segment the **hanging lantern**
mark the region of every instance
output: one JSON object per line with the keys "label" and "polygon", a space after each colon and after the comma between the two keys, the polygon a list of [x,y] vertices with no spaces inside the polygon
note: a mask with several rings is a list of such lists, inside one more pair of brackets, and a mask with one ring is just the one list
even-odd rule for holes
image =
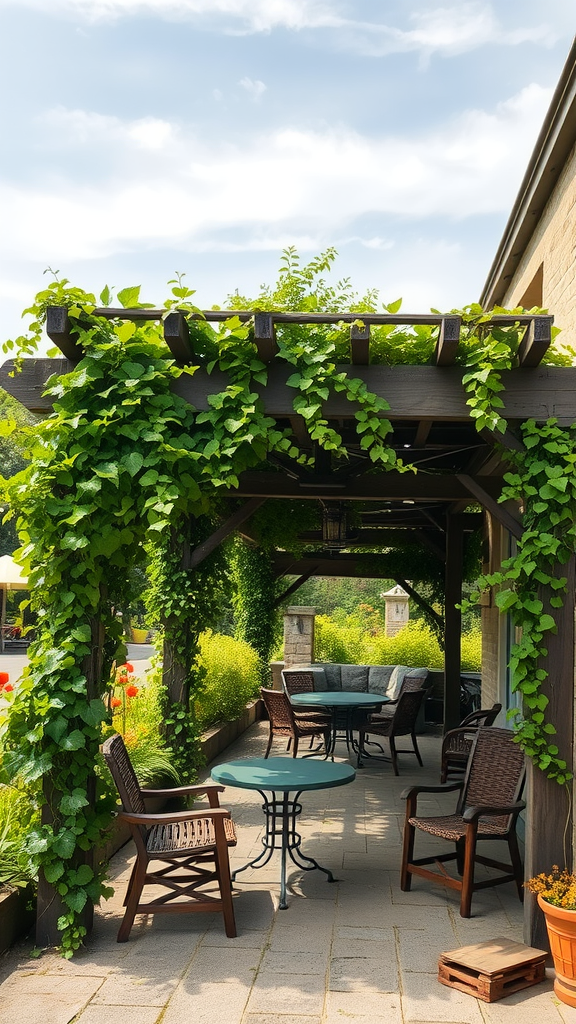
{"label": "hanging lantern", "polygon": [[324,545],[330,549],[337,550],[347,547],[346,516],[345,506],[341,503],[334,503],[329,505],[323,504],[322,523],[322,537]]}

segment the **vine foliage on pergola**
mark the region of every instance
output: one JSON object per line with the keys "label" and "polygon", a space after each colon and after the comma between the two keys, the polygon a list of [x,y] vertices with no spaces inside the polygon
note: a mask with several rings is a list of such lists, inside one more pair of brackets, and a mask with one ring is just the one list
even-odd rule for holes
{"label": "vine foliage on pergola", "polygon": [[[192,573],[183,570],[176,553],[203,541],[223,494],[235,489],[240,474],[277,453],[303,465],[309,459],[288,428],[282,429],[264,411],[256,386],[265,386],[268,371],[253,340],[249,323],[232,317],[217,331],[199,318],[190,324],[198,366],[226,374],[227,385],[208,397],[209,409],[198,413],[172,390],[173,381],[195,368],[176,366],[157,324],[94,316],[95,298],[56,281],[37,298],[32,334],[18,340],[19,355],[31,355],[38,343],[47,305],[65,306],[84,356],[73,371],[48,382],[55,412],[34,432],[31,465],[6,485],[22,541],[20,558],[27,571],[39,625],[37,638],[30,647],[30,666],[14,697],[4,729],[5,768],[29,782],[43,779],[45,803],[42,827],[32,836],[29,849],[46,881],[55,886],[64,906],[59,925],[66,956],[80,945],[85,931],[81,916],[87,902],[106,895],[105,868],[91,864],[86,856],[110,821],[110,809],[94,790],[94,770],[106,709],[103,701],[113,664],[123,649],[118,615],[130,570],[148,545],[152,553],[154,603],[163,618],[181,674],[180,700],[166,703],[169,737],[185,765],[195,753],[196,734],[188,706],[199,630],[211,622],[217,552]],[[523,628],[523,640],[513,653],[516,684],[525,698],[525,715],[516,726],[518,739],[538,765],[562,783],[570,773],[550,738],[555,728],[545,720],[547,698],[538,690],[546,671],[540,667],[546,633],[556,627],[536,591],[543,586],[552,591],[550,605],[559,606],[566,580],[554,570],[574,553],[576,533],[576,435],[551,421],[543,428],[527,422],[522,429],[525,448],[514,455],[515,472],[508,477],[507,496],[522,497],[527,528],[516,556],[486,583],[502,586],[497,601]],[[341,459],[348,455],[340,433],[323,415],[323,403],[336,391],[354,403],[356,426],[363,450],[375,466],[410,472],[387,441],[391,430],[386,401],[372,393],[361,379],[336,368],[344,334],[336,329],[305,331],[293,328],[279,336],[277,358],[290,364],[295,411],[304,418],[312,441]],[[469,406],[479,428],[504,433],[506,425],[500,414],[500,371],[512,367],[522,332],[518,325],[486,329],[489,318],[476,306],[463,311]],[[420,330],[404,338],[408,362],[429,360],[434,347],[433,333]],[[188,290],[177,280],[166,308],[199,317]],[[127,289],[117,297],[127,307],[138,307],[139,289]]]}

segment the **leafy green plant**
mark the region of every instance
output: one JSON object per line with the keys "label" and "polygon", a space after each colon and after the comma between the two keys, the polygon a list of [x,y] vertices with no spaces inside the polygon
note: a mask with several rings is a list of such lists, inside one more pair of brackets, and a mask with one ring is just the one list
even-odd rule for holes
{"label": "leafy green plant", "polygon": [[0,785],[0,887],[25,888],[37,877],[26,849],[28,835],[38,819],[38,807],[31,791],[26,792],[9,786]]}
{"label": "leafy green plant", "polygon": [[235,720],[245,708],[247,703],[258,696],[260,684],[260,664],[258,656],[254,649],[245,642],[207,631],[200,636],[198,661],[204,673],[204,681],[202,689],[196,700],[195,713],[199,726],[203,729],[219,721]]}

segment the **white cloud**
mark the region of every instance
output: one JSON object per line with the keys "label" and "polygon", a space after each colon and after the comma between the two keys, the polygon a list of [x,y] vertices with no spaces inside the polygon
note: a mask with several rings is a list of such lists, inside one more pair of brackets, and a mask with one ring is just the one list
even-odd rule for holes
{"label": "white cloud", "polygon": [[413,28],[401,28],[382,21],[367,21],[343,16],[339,0],[0,0],[0,6],[22,5],[45,14],[84,19],[90,23],[147,15],[170,20],[199,21],[216,31],[235,34],[271,32],[276,29],[324,31],[324,40],[330,47],[376,57],[396,52],[419,52],[425,59],[435,52],[448,57],[488,46],[513,46],[526,42],[551,46],[559,36],[545,23],[507,30],[497,17],[491,4],[480,0],[469,0],[409,14]]}
{"label": "white cloud", "polygon": [[138,148],[151,151],[161,150],[174,141],[178,131],[177,127],[168,121],[152,117],[146,117],[128,122],[124,122],[118,117],[75,109],[68,109],[60,106],[47,111],[39,120],[52,129],[57,130],[59,145],[66,144],[70,146],[134,142]]}
{"label": "white cloud", "polygon": [[[50,262],[75,258],[100,258],[117,252],[170,245],[184,251],[205,251],[223,246],[244,249],[280,247],[296,236],[318,240],[349,236],[355,218],[388,217],[391,223],[434,217],[455,220],[509,209],[551,93],[533,84],[492,111],[469,110],[440,130],[412,137],[367,137],[345,128],[314,132],[290,127],[235,145],[230,142],[209,143],[179,126],[151,119],[127,121],[83,111],[53,111],[48,117],[59,120],[59,144],[93,146],[95,156],[102,151],[102,143],[114,139],[115,164],[88,185],[60,179],[3,186],[0,203],[5,211],[2,246],[12,256]],[[377,249],[388,245],[387,240],[367,233],[362,245]]]}
{"label": "white cloud", "polygon": [[253,80],[248,77],[244,77],[238,83],[242,88],[246,90],[255,103],[259,101],[268,87],[261,80]]}

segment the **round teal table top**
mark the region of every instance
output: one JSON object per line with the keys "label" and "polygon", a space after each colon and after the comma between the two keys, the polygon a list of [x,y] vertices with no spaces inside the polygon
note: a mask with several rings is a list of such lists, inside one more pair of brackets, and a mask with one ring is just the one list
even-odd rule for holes
{"label": "round teal table top", "polygon": [[387,697],[372,693],[348,691],[316,691],[293,694],[290,699],[294,705],[329,707],[335,708],[342,707],[372,707],[384,704],[388,701]]}
{"label": "round teal table top", "polygon": [[248,789],[282,791],[301,791],[336,787],[352,782],[356,774],[354,768],[348,764],[344,764],[306,758],[273,757],[268,759],[262,758],[246,758],[222,763],[214,767],[211,772],[212,779],[219,784]]}

